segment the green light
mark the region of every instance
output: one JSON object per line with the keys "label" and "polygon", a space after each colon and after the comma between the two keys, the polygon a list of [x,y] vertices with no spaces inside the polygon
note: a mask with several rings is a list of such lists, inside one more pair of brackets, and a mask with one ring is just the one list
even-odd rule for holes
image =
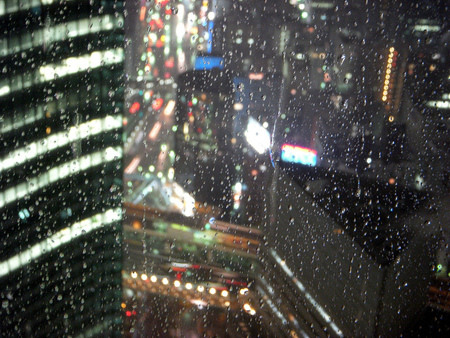
{"label": "green light", "polygon": [[190,232],[190,228],[186,226],[174,223],[173,224],[172,222],[171,227],[174,229],[187,232]]}
{"label": "green light", "polygon": [[308,13],[306,12],[302,12],[301,16],[304,20],[305,19],[308,17]]}
{"label": "green light", "polygon": [[192,100],[192,101],[195,106],[198,102],[198,99],[194,97]]}
{"label": "green light", "polygon": [[205,226],[206,231],[207,230],[210,230],[211,226],[208,222]]}
{"label": "green light", "polygon": [[321,89],[325,89],[325,85],[326,86],[324,82],[322,82],[320,86]]}
{"label": "green light", "polygon": [[438,264],[437,266],[437,270],[438,272],[441,271],[443,266],[441,265],[443,264]]}
{"label": "green light", "polygon": [[176,132],[177,130],[177,126],[173,126],[172,129],[173,132]]}
{"label": "green light", "polygon": [[150,167],[149,165],[149,170],[150,172],[154,172],[155,170],[155,168],[152,164]]}
{"label": "green light", "polygon": [[138,168],[137,168],[139,172],[142,172],[143,171],[143,167],[142,166],[138,166]]}

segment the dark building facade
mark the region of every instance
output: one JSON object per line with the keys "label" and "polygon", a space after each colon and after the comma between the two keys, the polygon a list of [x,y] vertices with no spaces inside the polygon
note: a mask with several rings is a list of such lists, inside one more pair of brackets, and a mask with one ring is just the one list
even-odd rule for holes
{"label": "dark building facade", "polygon": [[4,336],[63,336],[76,334],[113,336],[120,334],[121,270],[121,218],[122,135],[123,87],[123,1],[82,0],[78,1],[13,1],[0,1],[0,18],[2,25],[0,36],[0,63],[2,70],[0,77],[0,207],[2,240],[0,246],[0,294],[2,305],[0,312],[0,330]]}

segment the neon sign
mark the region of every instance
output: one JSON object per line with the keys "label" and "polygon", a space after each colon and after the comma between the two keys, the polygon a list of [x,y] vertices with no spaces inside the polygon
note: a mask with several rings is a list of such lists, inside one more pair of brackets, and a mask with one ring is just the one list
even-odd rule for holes
{"label": "neon sign", "polygon": [[282,152],[281,153],[281,160],[287,162],[295,163],[299,163],[304,165],[315,166],[317,163],[317,151],[312,149],[302,147],[288,144],[283,144],[281,148]]}

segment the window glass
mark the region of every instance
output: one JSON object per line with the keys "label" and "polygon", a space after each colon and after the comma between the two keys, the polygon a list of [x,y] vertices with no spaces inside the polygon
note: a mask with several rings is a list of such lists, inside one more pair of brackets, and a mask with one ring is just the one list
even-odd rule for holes
{"label": "window glass", "polygon": [[0,326],[4,337],[95,337],[363,337],[367,336],[450,337],[449,204],[449,135],[450,83],[448,1],[440,0],[245,0],[153,0],[149,1],[99,0],[0,0],[0,226],[3,235],[0,250]]}

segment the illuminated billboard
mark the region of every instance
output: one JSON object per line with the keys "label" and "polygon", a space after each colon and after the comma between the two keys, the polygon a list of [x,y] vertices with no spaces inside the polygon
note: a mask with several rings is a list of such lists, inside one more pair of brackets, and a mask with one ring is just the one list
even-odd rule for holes
{"label": "illuminated billboard", "polygon": [[204,55],[202,56],[198,56],[195,61],[194,70],[210,70],[214,68],[223,69],[223,57],[210,55]]}
{"label": "illuminated billboard", "polygon": [[281,148],[281,160],[287,162],[295,163],[312,166],[316,166],[317,162],[317,151],[315,150],[298,146],[289,144],[283,144]]}

